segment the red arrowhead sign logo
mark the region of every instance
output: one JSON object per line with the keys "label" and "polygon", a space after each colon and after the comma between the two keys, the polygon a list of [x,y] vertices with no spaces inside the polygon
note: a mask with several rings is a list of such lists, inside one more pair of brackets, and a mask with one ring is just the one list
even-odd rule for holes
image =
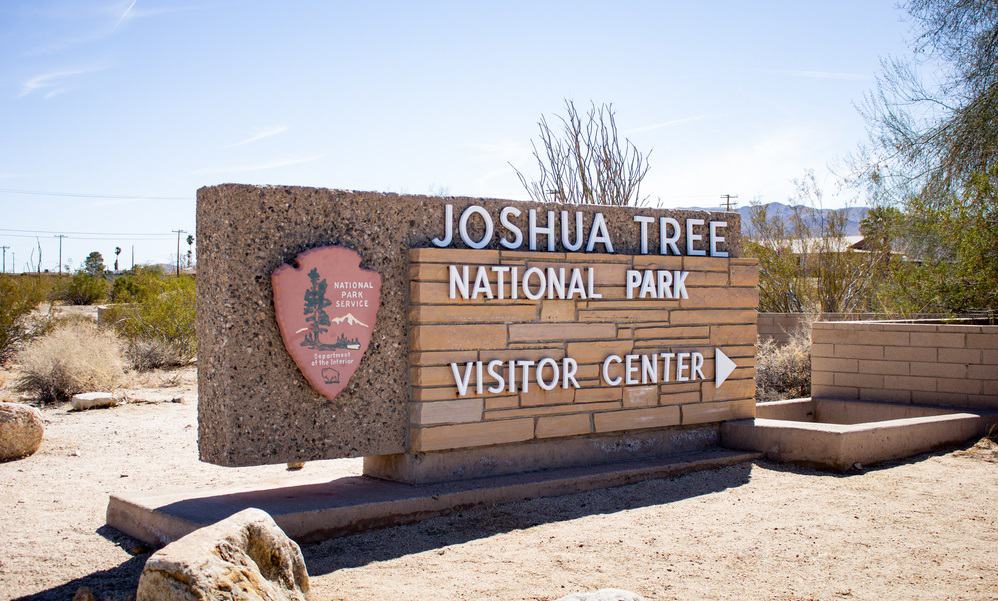
{"label": "red arrowhead sign logo", "polygon": [[377,272],[360,267],[361,256],[351,249],[337,246],[326,246],[305,251],[296,257],[297,267],[287,264],[281,265],[272,274],[275,313],[280,332],[287,350],[311,386],[331,401],[344,389],[357,368],[370,342],[380,301],[381,276]]}

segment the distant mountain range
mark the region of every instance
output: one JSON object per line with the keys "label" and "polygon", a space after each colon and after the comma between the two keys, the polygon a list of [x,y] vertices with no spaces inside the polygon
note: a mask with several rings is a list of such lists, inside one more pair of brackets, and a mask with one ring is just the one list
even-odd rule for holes
{"label": "distant mountain range", "polygon": [[[845,212],[846,216],[845,230],[842,235],[849,236],[860,235],[860,223],[869,211],[869,207],[849,207],[841,209],[820,209],[821,213],[826,214],[834,212]],[[772,202],[761,205],[765,208],[768,219],[780,219],[789,227],[795,206],[777,202]],[[754,235],[751,224],[750,214],[754,207],[750,206],[744,206],[737,209],[742,218],[742,232],[750,237]],[[704,209],[697,207],[700,211]],[[717,210],[716,207],[710,210]]]}

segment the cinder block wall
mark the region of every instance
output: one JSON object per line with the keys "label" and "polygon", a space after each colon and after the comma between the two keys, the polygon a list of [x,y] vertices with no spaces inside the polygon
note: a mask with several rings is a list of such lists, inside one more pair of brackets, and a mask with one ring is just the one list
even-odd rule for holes
{"label": "cinder block wall", "polygon": [[933,324],[894,322],[815,322],[812,334],[812,397],[818,398],[848,399],[998,408],[998,326]]}
{"label": "cinder block wall", "polygon": [[[758,316],[758,334],[761,339],[771,339],[780,344],[785,344],[790,340],[790,336],[810,315],[803,313],[760,312]],[[822,313],[817,318],[822,321],[866,321],[899,319],[901,316],[882,313]],[[924,313],[910,315],[906,319],[939,319],[945,315]]]}
{"label": "cinder block wall", "polygon": [[[755,416],[754,379],[758,269],[756,259],[534,252],[421,248],[410,251],[410,315],[411,451],[422,452],[600,433],[708,423]],[[448,298],[448,263],[557,267],[592,267],[604,298],[597,300],[513,300],[467,301]],[[577,358],[581,388],[544,391],[534,386],[527,392],[458,396],[449,362],[552,358]],[[600,382],[600,362],[609,354],[665,352],[704,351],[706,381],[613,387]],[[688,269],[688,300],[626,300],[623,284],[626,269]],[[714,346],[722,347],[738,367],[720,388],[714,388]],[[611,373],[617,377],[623,372],[618,364]]]}

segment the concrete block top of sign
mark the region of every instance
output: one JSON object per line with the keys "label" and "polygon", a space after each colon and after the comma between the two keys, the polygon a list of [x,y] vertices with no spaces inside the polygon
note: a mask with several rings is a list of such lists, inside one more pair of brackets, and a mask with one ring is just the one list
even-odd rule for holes
{"label": "concrete block top of sign", "polygon": [[[640,254],[640,223],[634,220],[636,214],[657,219],[646,224],[652,257],[657,251],[658,217],[726,221],[725,239],[718,248],[739,257],[739,218],[738,214],[599,206],[577,206],[451,197],[445,198],[296,187],[224,184],[199,189],[197,202],[199,381],[199,446],[202,459],[216,464],[238,466],[405,452],[408,448],[409,400],[408,352],[409,249],[431,247],[431,239],[444,235],[446,205],[452,205],[455,223],[467,205],[480,205],[498,226],[502,207],[514,206],[523,213],[516,221],[523,227],[531,208],[546,222],[549,210],[557,220],[563,211],[580,212],[591,225],[595,213],[603,214],[616,253]],[[303,376],[283,344],[275,317],[271,273],[306,250],[327,246],[344,246],[360,254],[360,267],[381,274],[381,301],[369,346],[345,388],[331,401],[315,390]],[[471,239],[482,238],[485,223],[477,217],[468,221]],[[499,249],[500,232],[487,241],[484,249]],[[452,250],[469,248],[455,232]],[[685,250],[686,228],[676,244]],[[554,252],[564,252],[557,232]]]}

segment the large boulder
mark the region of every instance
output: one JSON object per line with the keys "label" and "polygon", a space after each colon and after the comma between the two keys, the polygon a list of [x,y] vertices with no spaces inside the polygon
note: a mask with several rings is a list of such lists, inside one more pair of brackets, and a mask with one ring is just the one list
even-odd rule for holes
{"label": "large boulder", "polygon": [[270,516],[262,510],[250,508],[217,523],[197,530],[154,553],[147,561],[139,580],[136,601],[199,601],[209,599],[236,599],[250,601],[306,601],[309,597],[309,580],[304,560],[298,545],[287,537]]}
{"label": "large boulder", "polygon": [[44,425],[41,412],[37,409],[24,404],[4,402],[0,402],[0,461],[7,461],[24,457],[33,454],[40,446],[44,432]]}
{"label": "large boulder", "polygon": [[643,597],[635,593],[629,591],[618,589],[601,589],[596,591],[586,592],[581,592],[562,597],[557,601],[646,601]]}

